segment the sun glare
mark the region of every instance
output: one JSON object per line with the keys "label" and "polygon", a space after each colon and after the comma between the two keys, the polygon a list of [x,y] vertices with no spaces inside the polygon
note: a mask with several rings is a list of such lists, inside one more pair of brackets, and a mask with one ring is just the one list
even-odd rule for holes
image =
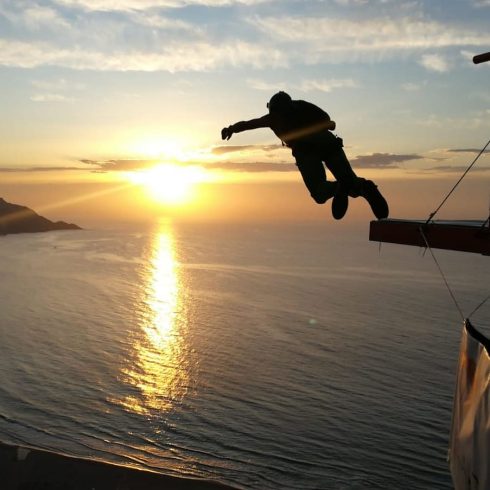
{"label": "sun glare", "polygon": [[137,172],[132,172],[129,176],[130,180],[135,183],[143,186],[147,189],[150,196],[156,201],[163,204],[182,204],[192,199],[194,187],[198,183],[207,180],[205,172],[202,168],[194,166],[186,166],[168,163],[170,164],[163,164],[144,170]]}

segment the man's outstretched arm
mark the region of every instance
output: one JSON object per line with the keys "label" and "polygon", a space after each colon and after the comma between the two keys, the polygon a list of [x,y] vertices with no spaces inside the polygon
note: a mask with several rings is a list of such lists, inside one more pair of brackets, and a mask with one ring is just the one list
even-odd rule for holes
{"label": "man's outstretched arm", "polygon": [[230,140],[232,134],[254,129],[270,127],[271,122],[270,120],[270,116],[271,115],[267,114],[262,117],[246,121],[241,121],[231,125],[222,129],[221,133],[222,139]]}

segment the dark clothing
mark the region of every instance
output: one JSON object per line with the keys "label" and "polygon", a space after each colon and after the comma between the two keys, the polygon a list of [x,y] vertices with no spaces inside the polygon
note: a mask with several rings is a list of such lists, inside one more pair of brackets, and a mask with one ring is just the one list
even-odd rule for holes
{"label": "dark clothing", "polygon": [[[261,117],[245,121],[241,121],[222,129],[221,134],[222,139],[229,140],[234,133],[261,128],[271,128],[284,144],[291,148],[305,184],[315,202],[322,204],[332,197],[332,214],[335,219],[342,219],[348,208],[348,197],[364,197],[368,202],[375,216],[379,219],[386,219],[389,214],[388,204],[374,182],[356,176],[343,150],[342,139],[331,133],[336,127],[336,123],[332,121],[327,113],[313,104],[300,100],[292,100],[287,93],[280,91],[273,96],[267,105],[269,113]],[[325,166],[329,169],[337,181],[328,181]]]}
{"label": "dark clothing", "polygon": [[[305,184],[315,202],[322,204],[335,195],[340,185],[351,197],[359,197],[359,179],[354,172],[344,152],[342,139],[335,136],[331,133],[327,132],[328,134],[323,136],[321,141],[312,147],[298,145],[292,152],[302,176]],[[333,175],[337,182],[328,182],[324,164]]]}
{"label": "dark clothing", "polygon": [[[342,140],[329,131],[331,124],[330,115],[314,104],[301,100],[292,100],[282,111],[272,112],[257,119],[239,122],[231,126],[232,132],[238,132],[261,127],[270,127],[286,146],[290,147],[306,186],[315,202],[322,204],[335,195],[340,188],[352,197],[359,197],[360,180],[355,174],[343,150]],[[324,165],[331,171],[337,182],[328,182]]]}
{"label": "dark clothing", "polygon": [[290,105],[286,111],[276,114],[269,114],[270,120],[270,126],[273,132],[289,147],[293,149],[300,147],[312,149],[320,145],[324,144],[323,139],[331,134],[325,127],[325,123],[330,122],[330,117],[326,112],[313,104],[302,100],[294,100]]}

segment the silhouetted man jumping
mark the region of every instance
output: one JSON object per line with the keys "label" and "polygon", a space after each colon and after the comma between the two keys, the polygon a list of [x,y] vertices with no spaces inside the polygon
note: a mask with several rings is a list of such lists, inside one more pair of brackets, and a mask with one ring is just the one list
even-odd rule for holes
{"label": "silhouetted man jumping", "polygon": [[[230,140],[232,134],[259,128],[270,128],[292,152],[305,184],[315,202],[322,204],[332,197],[332,214],[335,219],[341,219],[346,213],[348,206],[348,196],[355,198],[361,196],[367,200],[375,216],[379,219],[387,218],[389,213],[388,204],[373,182],[356,176],[344,152],[342,139],[329,132],[335,129],[336,125],[325,111],[313,104],[302,100],[292,100],[288,94],[282,91],[275,94],[267,105],[269,113],[259,118],[238,122],[222,129],[222,139]],[[324,163],[337,180],[331,182],[327,180]]]}

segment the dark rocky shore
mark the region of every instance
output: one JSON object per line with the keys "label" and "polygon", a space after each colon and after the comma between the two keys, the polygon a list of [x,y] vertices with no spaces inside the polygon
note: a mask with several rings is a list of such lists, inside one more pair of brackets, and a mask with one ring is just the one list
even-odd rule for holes
{"label": "dark rocky shore", "polygon": [[29,233],[44,232],[58,230],[80,230],[81,228],[75,224],[67,223],[62,221],[54,222],[44,217],[39,215],[34,211],[27,207],[15,204],[9,203],[0,197],[0,235],[14,234],[19,233]]}
{"label": "dark rocky shore", "polygon": [[233,490],[232,488],[215,482],[195,479],[172,477],[150,472],[94,461],[65,456],[50,452],[28,448],[12,446],[0,443],[0,489],[5,490],[176,490]]}

